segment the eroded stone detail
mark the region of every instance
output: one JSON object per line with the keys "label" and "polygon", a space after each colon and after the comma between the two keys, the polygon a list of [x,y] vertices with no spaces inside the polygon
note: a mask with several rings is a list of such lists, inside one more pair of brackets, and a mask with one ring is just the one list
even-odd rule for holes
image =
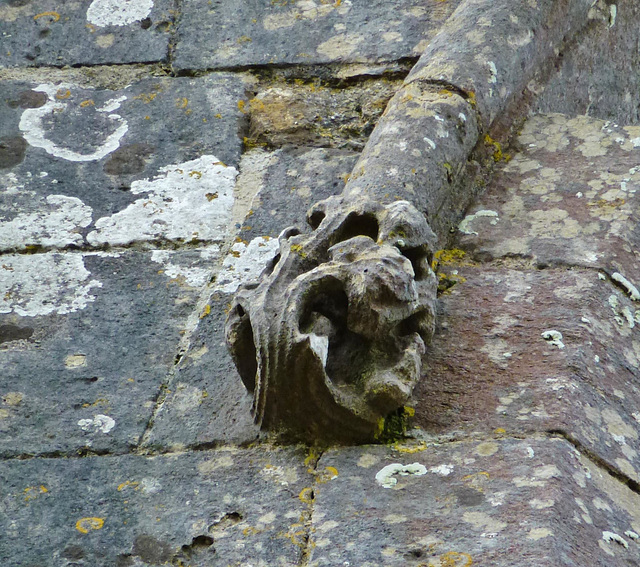
{"label": "eroded stone detail", "polygon": [[405,200],[384,206],[365,198],[349,200],[343,197],[332,197],[312,207],[307,220],[315,230],[307,236],[293,228],[286,229],[279,237],[280,251],[262,275],[261,283],[244,285],[237,294],[228,316],[226,334],[233,358],[244,384],[254,395],[253,416],[263,428],[286,431],[297,438],[361,441],[374,439],[381,419],[407,401],[420,375],[421,359],[434,331],[436,279],[430,266],[436,238],[421,213]]}

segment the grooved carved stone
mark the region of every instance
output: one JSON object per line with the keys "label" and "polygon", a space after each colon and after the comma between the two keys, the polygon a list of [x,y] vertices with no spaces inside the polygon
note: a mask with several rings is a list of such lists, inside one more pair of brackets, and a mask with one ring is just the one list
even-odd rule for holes
{"label": "grooved carved stone", "polygon": [[421,213],[406,201],[397,201],[385,206],[366,198],[348,200],[343,196],[330,198],[315,205],[308,213],[308,221],[314,231],[306,236],[293,227],[280,234],[280,252],[262,274],[260,283],[246,286],[239,290],[228,316],[226,334],[228,344],[244,385],[254,396],[253,412],[256,422],[266,429],[286,432],[295,438],[309,440],[366,441],[374,438],[380,420],[407,401],[420,375],[421,359],[434,331],[436,279],[430,266],[436,238]]}

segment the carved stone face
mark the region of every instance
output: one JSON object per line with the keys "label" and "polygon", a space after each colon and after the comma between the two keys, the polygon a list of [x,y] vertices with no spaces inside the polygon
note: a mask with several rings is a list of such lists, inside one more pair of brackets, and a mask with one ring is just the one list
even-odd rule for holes
{"label": "carved stone face", "polygon": [[385,207],[369,201],[344,203],[341,198],[329,198],[310,211],[309,222],[316,231],[302,236],[294,229],[285,230],[280,238],[280,253],[262,276],[260,284],[246,287],[238,293],[227,320],[227,340],[244,384],[254,395],[255,420],[265,428],[286,431],[294,437],[307,440],[365,441],[373,439],[380,419],[407,401],[420,375],[421,359],[433,333],[436,280],[430,266],[435,237],[421,214],[407,202],[399,201]]}

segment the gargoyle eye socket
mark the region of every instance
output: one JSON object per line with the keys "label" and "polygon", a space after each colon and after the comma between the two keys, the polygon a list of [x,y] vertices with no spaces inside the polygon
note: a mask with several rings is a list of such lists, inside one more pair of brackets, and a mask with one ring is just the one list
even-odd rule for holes
{"label": "gargoyle eye socket", "polygon": [[365,236],[371,238],[375,243],[378,239],[380,227],[377,218],[372,214],[359,214],[352,211],[347,217],[335,236],[332,239],[332,245],[348,240],[357,236]]}
{"label": "gargoyle eye socket", "polygon": [[412,248],[402,249],[399,251],[411,262],[414,273],[414,277],[417,282],[427,277],[429,273],[431,264],[431,255],[426,252],[423,247],[416,247]]}

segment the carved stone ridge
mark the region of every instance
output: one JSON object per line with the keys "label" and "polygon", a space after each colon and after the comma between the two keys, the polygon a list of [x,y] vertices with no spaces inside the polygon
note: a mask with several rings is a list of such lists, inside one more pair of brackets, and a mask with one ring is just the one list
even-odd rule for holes
{"label": "carved stone ridge", "polygon": [[307,219],[314,231],[304,235],[296,228],[285,229],[279,237],[280,251],[261,276],[260,282],[244,286],[238,292],[227,318],[226,338],[243,383],[254,396],[253,409],[255,420],[264,429],[284,431],[294,438],[305,440],[366,441],[374,438],[381,419],[407,402],[420,375],[421,359],[433,334],[437,283],[431,265],[436,237],[419,211],[407,201],[397,201],[384,206],[366,197],[351,199],[340,195],[318,203],[309,211]]}

